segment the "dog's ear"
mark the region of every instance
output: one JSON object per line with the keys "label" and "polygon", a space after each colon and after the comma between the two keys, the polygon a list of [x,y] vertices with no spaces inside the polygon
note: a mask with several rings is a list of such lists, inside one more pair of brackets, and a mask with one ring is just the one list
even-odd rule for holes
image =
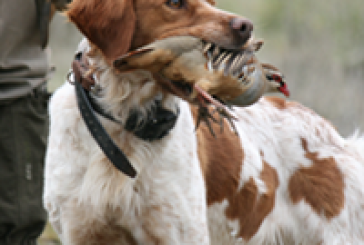
{"label": "dog's ear", "polygon": [[118,57],[126,53],[130,48],[136,24],[136,18],[132,0],[81,0],[75,0],[69,5],[69,9],[66,13],[70,20],[75,23],[82,33],[95,45],[100,49],[108,61],[112,61]]}

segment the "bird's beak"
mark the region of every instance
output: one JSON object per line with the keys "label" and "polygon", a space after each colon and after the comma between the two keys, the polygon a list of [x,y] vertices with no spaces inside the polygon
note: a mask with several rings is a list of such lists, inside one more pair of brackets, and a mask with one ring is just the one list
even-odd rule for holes
{"label": "bird's beak", "polygon": [[286,83],[283,83],[283,85],[277,89],[287,97],[291,96],[290,95],[290,93],[287,87]]}

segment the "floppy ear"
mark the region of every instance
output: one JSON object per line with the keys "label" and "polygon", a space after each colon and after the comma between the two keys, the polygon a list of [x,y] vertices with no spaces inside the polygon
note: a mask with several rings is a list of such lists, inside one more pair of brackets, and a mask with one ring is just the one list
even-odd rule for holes
{"label": "floppy ear", "polygon": [[100,49],[108,61],[111,61],[124,54],[130,49],[136,23],[136,18],[133,6],[133,0],[74,0],[69,6],[69,10],[66,12],[69,18],[90,41]]}

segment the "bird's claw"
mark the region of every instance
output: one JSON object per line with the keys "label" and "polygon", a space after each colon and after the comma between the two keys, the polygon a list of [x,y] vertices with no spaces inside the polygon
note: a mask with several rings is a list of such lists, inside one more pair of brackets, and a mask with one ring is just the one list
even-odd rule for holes
{"label": "bird's claw", "polygon": [[211,134],[216,138],[216,134],[214,132],[211,124],[210,121],[211,120],[216,123],[217,123],[216,119],[212,116],[208,108],[208,107],[199,105],[201,106],[198,107],[198,116],[196,125],[195,130],[197,130],[202,120],[206,124]]}
{"label": "bird's claw", "polygon": [[237,120],[237,118],[228,111],[226,107],[216,107],[216,109],[215,111],[219,113],[220,118],[219,125],[220,123],[221,132],[223,132],[223,126],[224,124],[223,119],[225,118],[229,123],[233,130],[235,134],[239,134],[237,132],[237,130],[233,122],[233,120]]}
{"label": "bird's claw", "polygon": [[[236,117],[231,114],[227,109],[226,107],[222,106],[217,106],[214,111],[210,112],[210,111],[206,105],[199,105],[198,110],[198,115],[195,130],[197,130],[199,126],[202,121],[206,124],[211,134],[216,138],[216,135],[213,129],[212,125],[210,121],[219,125],[222,133],[224,129],[224,119],[226,119],[229,123],[235,134],[237,134],[237,131],[235,126],[232,120],[236,120]],[[219,119],[217,120],[213,115],[217,112]]]}
{"label": "bird's claw", "polygon": [[[237,133],[236,127],[232,121],[238,119],[233,115],[223,103],[223,102],[218,101],[198,86],[196,85],[194,86],[198,93],[197,99],[198,107],[198,116],[195,130],[199,127],[201,121],[205,122],[211,133],[215,138],[216,136],[211,125],[210,120],[211,120],[215,123],[219,124],[222,132],[223,132],[224,118],[228,121],[233,130],[236,135]],[[215,109],[211,114],[207,104],[214,105]],[[219,121],[212,115],[217,112],[219,116]]]}

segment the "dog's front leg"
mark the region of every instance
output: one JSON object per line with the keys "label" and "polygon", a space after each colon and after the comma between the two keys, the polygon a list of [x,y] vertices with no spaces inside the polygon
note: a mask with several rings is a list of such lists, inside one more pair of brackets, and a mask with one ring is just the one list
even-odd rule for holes
{"label": "dog's front leg", "polygon": [[[140,213],[134,220],[136,224],[129,228],[139,244],[149,244],[178,245],[209,244],[209,236],[207,220],[207,208],[204,182],[198,160],[189,158],[187,161],[179,161],[169,162],[170,169],[163,171],[160,170],[154,171],[145,184],[138,189],[138,195],[141,199]],[[143,176],[145,181],[148,177]],[[125,225],[131,224],[130,221]]]}
{"label": "dog's front leg", "polygon": [[151,206],[145,209],[141,218],[141,222],[133,231],[135,237],[139,244],[162,245],[168,245],[172,244],[177,245],[195,245],[209,244],[209,237],[207,224],[205,218],[197,217],[202,215],[197,212],[202,212],[204,208],[198,208],[197,205],[194,209],[184,200],[180,199],[181,203],[181,206],[177,208],[170,204],[166,203],[162,205],[157,205]]}
{"label": "dog's front leg", "polygon": [[[127,210],[122,209],[126,207],[125,203],[121,205],[120,209],[111,210],[107,208],[100,212],[108,215],[98,215],[100,209],[94,209],[86,204],[72,203],[65,205],[64,211],[61,218],[62,222],[62,240],[65,245],[92,245],[107,244],[114,245],[123,244],[154,245],[209,245],[209,237],[206,214],[206,204],[204,199],[205,195],[194,190],[195,198],[184,189],[173,184],[171,189],[170,186],[160,193],[155,193],[152,189],[149,195],[141,195],[132,200],[140,204]],[[196,195],[201,194],[201,198]]]}

